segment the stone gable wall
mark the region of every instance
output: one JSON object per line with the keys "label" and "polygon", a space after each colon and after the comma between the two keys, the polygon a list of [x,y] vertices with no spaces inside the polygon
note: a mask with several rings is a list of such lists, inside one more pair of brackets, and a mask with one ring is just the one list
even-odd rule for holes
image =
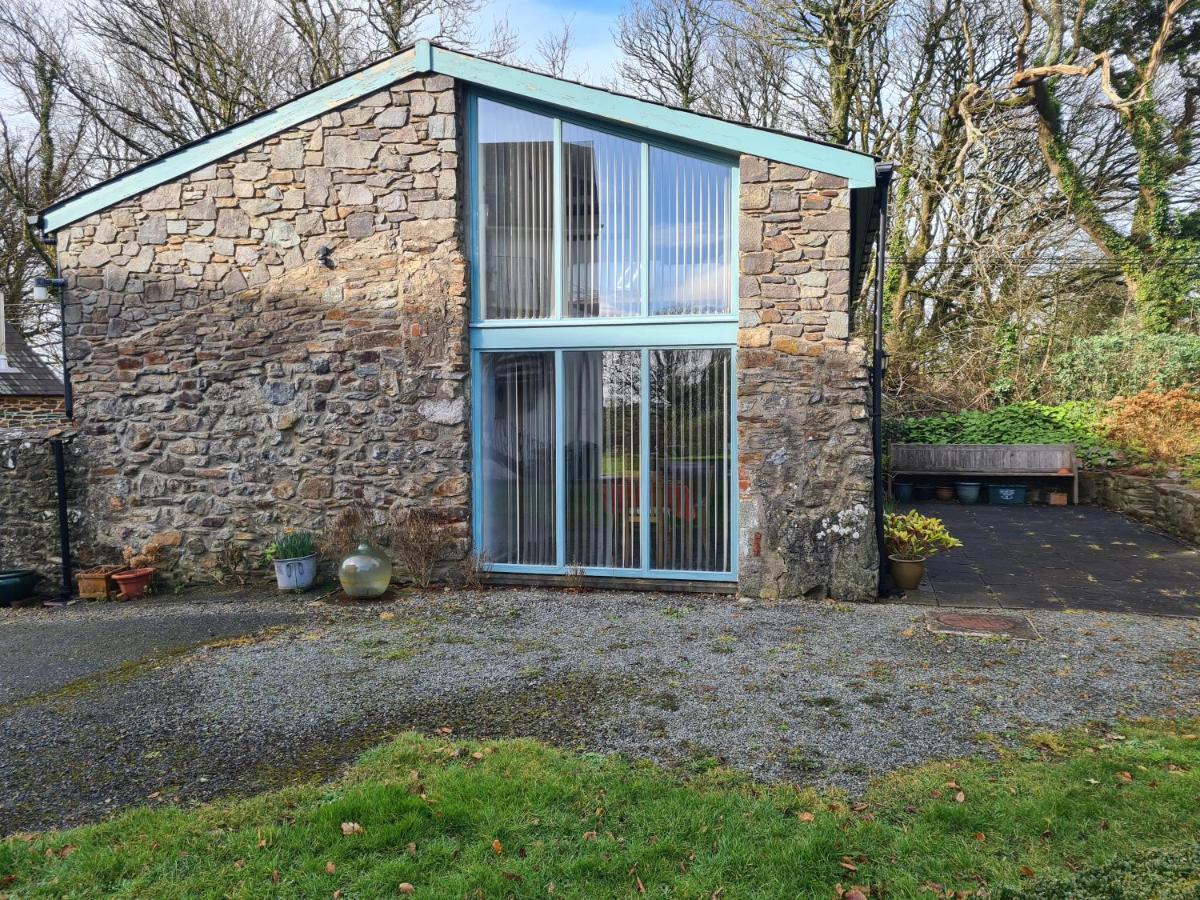
{"label": "stone gable wall", "polygon": [[361,498],[376,508],[436,506],[465,527],[469,497],[466,263],[460,211],[459,94],[451,78],[414,78],[292,129],[243,152],[93,216],[60,233],[58,247],[67,285],[67,340],[81,450],[89,468],[85,539],[99,556],[152,541],[172,549],[183,577],[208,577],[230,545],[253,553],[284,526],[317,529],[344,505]]}
{"label": "stone gable wall", "polygon": [[768,597],[805,596],[869,601],[877,598],[877,555],[874,532],[867,351],[862,342],[850,335],[850,194],[845,179],[744,155],[741,162],[740,277],[740,314],[738,368],[740,517],[739,588],[744,594]]}

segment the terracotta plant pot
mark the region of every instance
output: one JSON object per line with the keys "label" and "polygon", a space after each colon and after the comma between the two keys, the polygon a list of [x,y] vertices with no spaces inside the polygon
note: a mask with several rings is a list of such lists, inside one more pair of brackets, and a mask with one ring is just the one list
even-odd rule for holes
{"label": "terracotta plant pot", "polygon": [[132,599],[142,596],[156,570],[151,567],[143,567],[112,575],[113,580],[119,585],[121,599]]}
{"label": "terracotta plant pot", "polygon": [[1048,503],[1052,506],[1066,506],[1068,503],[1068,494],[1063,491],[1052,491],[1048,493]]}
{"label": "terracotta plant pot", "polygon": [[912,591],[918,589],[925,570],[925,559],[911,560],[900,559],[895,556],[889,556],[889,568],[897,587],[904,591]]}
{"label": "terracotta plant pot", "polygon": [[936,487],[936,498],[940,501],[952,501],[955,497],[955,491],[952,486],[944,485]]}
{"label": "terracotta plant pot", "polygon": [[127,567],[122,565],[108,565],[96,567],[77,573],[76,577],[78,588],[78,594],[81,599],[98,599],[107,600],[116,589],[112,580],[115,574],[126,571]]}

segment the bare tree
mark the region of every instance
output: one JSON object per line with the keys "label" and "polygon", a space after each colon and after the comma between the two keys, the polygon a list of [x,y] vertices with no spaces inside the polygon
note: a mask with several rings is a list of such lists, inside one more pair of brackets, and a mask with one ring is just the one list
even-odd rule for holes
{"label": "bare tree", "polygon": [[568,77],[570,58],[574,48],[574,16],[563,19],[560,31],[543,35],[539,40],[536,47],[536,56],[532,66],[554,77],[561,78]]}
{"label": "bare tree", "polygon": [[276,0],[279,15],[296,40],[298,88],[302,90],[333,80],[361,65],[368,55],[361,17],[338,0]]}
{"label": "bare tree", "polygon": [[618,66],[619,75],[625,84],[638,94],[655,101],[691,108],[699,105],[706,91],[715,0],[632,0],[619,16],[614,37],[623,57]]}

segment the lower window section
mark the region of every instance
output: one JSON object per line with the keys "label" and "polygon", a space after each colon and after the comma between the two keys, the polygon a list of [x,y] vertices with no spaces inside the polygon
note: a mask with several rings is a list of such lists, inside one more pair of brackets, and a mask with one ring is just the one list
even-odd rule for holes
{"label": "lower window section", "polygon": [[650,576],[732,572],[733,509],[732,504],[733,466],[732,355],[729,349],[634,350],[481,353],[480,427],[478,545],[491,563],[520,567],[582,568]]}
{"label": "lower window section", "polygon": [[482,489],[482,551],[490,562],[529,565],[555,565],[557,556],[555,518],[555,438],[554,353],[485,353],[482,368],[483,383],[482,406],[483,437],[480,470]]}
{"label": "lower window section", "polygon": [[730,351],[703,349],[699,350],[653,350],[650,354],[651,529],[651,559],[653,569],[680,571],[730,571],[731,554],[731,454]]}

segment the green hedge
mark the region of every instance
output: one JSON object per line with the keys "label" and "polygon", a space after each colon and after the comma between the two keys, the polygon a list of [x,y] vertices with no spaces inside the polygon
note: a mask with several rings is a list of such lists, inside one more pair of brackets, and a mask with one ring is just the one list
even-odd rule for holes
{"label": "green hedge", "polygon": [[1053,406],[1029,402],[1021,402],[986,411],[968,411],[960,413],[885,421],[885,439],[890,442],[941,444],[1029,444],[1074,443],[1080,458],[1088,466],[1106,465],[1115,460],[1115,448],[1099,434],[1099,422],[1104,408],[1098,403],[1074,402]]}

